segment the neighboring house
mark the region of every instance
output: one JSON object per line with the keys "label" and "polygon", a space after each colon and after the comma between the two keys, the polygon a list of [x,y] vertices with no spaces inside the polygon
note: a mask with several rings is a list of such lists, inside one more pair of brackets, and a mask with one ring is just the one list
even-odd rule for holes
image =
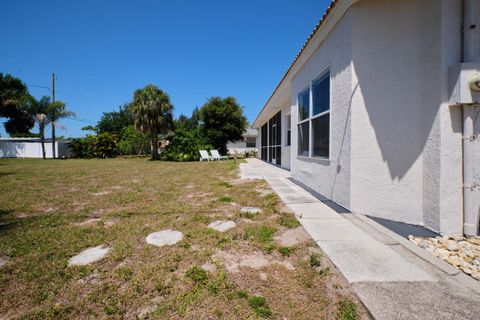
{"label": "neighboring house", "polygon": [[243,140],[238,141],[234,142],[229,142],[227,145],[227,149],[229,154],[241,154],[246,152],[257,151],[257,142],[256,142],[258,134],[258,130],[257,129],[247,128],[246,132],[243,135]]}
{"label": "neighboring house", "polygon": [[261,130],[258,138],[259,158],[290,170],[293,178],[329,199],[354,212],[423,226],[443,234],[459,233],[478,234],[478,219],[480,203],[480,142],[478,138],[480,127],[479,87],[480,57],[480,0],[401,0],[334,0],[257,117],[252,127]]}
{"label": "neighboring house", "polygon": [[[38,138],[0,138],[0,158],[43,158],[42,153],[41,140]],[[61,141],[56,141],[56,153],[57,157],[70,156],[70,153],[67,147],[68,142],[59,140]],[[45,139],[45,149],[47,158],[52,158],[52,146],[51,139]]]}

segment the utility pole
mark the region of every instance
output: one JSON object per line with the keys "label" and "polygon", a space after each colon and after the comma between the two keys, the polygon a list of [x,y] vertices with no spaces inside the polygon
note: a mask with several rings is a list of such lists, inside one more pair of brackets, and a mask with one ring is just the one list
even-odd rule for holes
{"label": "utility pole", "polygon": [[[51,126],[52,124],[52,156],[54,160],[56,158],[55,137],[55,121],[52,121]],[[55,101],[55,73],[52,73],[52,105]]]}

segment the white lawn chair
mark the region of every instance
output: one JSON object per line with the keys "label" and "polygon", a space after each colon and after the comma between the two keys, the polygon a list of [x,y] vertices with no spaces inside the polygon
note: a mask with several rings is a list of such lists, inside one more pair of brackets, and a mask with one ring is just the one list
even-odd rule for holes
{"label": "white lawn chair", "polygon": [[212,160],[217,160],[219,161],[223,159],[224,160],[228,160],[228,157],[226,156],[221,156],[217,150],[210,150]]}
{"label": "white lawn chair", "polygon": [[210,156],[206,150],[199,150],[200,156],[200,161],[208,161],[213,160],[211,156]]}

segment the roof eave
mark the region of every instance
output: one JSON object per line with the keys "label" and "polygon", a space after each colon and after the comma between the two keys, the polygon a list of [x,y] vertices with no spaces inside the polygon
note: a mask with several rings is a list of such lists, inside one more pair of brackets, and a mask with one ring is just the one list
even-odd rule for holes
{"label": "roof eave", "polygon": [[308,59],[315,50],[311,50],[312,46],[312,42],[316,44],[312,47],[315,49],[330,32],[340,20],[352,5],[361,0],[332,0],[332,1],[320,20],[315,27],[296,56],[293,61],[287,69],[280,81],[252,124],[252,128],[260,128],[263,122],[260,121],[263,113],[274,99],[276,94],[281,90],[288,78],[292,78],[293,71],[299,69]]}

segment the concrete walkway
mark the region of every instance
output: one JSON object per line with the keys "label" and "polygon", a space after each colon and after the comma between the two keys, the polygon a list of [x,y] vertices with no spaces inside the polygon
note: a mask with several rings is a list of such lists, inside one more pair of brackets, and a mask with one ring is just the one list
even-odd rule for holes
{"label": "concrete walkway", "polygon": [[328,199],[319,199],[290,180],[290,172],[256,159],[248,159],[248,163],[240,164],[240,175],[242,179],[265,179],[282,200],[295,214],[306,230],[351,284],[362,302],[376,319],[480,319],[480,284],[429,253],[415,246],[405,239],[384,228],[372,220],[364,216],[350,213],[340,214],[336,212]]}

